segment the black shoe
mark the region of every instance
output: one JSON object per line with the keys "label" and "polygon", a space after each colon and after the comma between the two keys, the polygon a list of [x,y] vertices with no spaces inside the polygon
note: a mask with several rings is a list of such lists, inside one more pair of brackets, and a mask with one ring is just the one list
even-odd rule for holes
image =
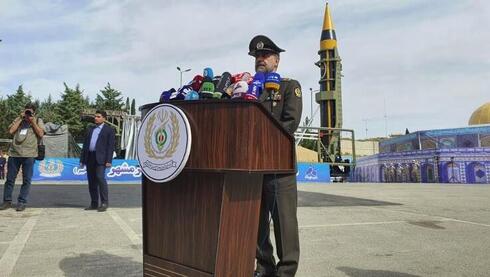
{"label": "black shoe", "polygon": [[18,203],[16,209],[16,211],[20,212],[25,210],[26,206],[26,204],[22,203]]}
{"label": "black shoe", "polygon": [[90,206],[85,208],[84,210],[97,210],[98,209],[97,205],[90,205]]}
{"label": "black shoe", "polygon": [[267,274],[257,271],[255,271],[253,277],[276,277],[276,274],[275,273],[271,274]]}
{"label": "black shoe", "polygon": [[102,203],[100,207],[97,209],[99,213],[100,212],[105,212],[107,210],[108,206],[108,204]]}
{"label": "black shoe", "polygon": [[5,201],[1,204],[3,205],[0,205],[0,210],[4,210],[8,209],[12,207],[12,205],[11,201]]}

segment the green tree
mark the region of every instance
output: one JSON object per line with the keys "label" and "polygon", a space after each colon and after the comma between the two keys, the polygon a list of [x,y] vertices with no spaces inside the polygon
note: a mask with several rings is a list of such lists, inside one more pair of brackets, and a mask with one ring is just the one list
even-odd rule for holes
{"label": "green tree", "polygon": [[107,110],[122,111],[124,106],[122,94],[121,92],[111,87],[110,83],[107,83],[107,86],[102,90],[99,92],[103,95],[97,94],[95,102],[96,108],[99,109]]}
{"label": "green tree", "polygon": [[90,100],[89,96],[86,96],[85,98],[85,102],[88,103],[88,107],[91,108],[96,109],[96,106],[94,102],[90,101]]}
{"label": "green tree", "polygon": [[129,115],[130,111],[130,100],[128,96],[126,99],[125,109],[126,113],[128,113]]}
{"label": "green tree", "polygon": [[80,88],[79,84],[76,85],[75,89],[70,88],[66,83],[64,83],[65,89],[61,95],[61,99],[56,106],[55,112],[60,116],[60,120],[62,124],[67,124],[69,130],[76,141],[82,141],[85,134],[85,130],[88,123],[86,122],[82,122],[80,118],[82,111],[89,106],[87,99],[83,97],[83,92]]}
{"label": "green tree", "polygon": [[45,123],[50,122],[56,123],[57,124],[61,124],[62,122],[61,117],[57,112],[57,106],[58,106],[56,102],[53,102],[51,94],[49,94],[48,98],[40,104],[38,111],[39,116],[42,118]]}
{"label": "green tree", "polygon": [[136,103],[134,98],[133,98],[131,106],[131,115],[135,115],[136,113]]}
{"label": "green tree", "polygon": [[7,133],[8,134],[7,130],[9,123],[8,124],[8,119],[4,116],[7,112],[7,101],[1,97],[0,98],[0,115],[3,115],[1,116],[0,117],[0,138],[6,138],[8,137]]}
{"label": "green tree", "polygon": [[8,133],[8,127],[13,120],[20,115],[24,108],[26,104],[32,101],[31,96],[25,94],[21,84],[13,95],[8,95],[6,99],[3,99],[0,109],[0,137],[5,138],[11,137]]}

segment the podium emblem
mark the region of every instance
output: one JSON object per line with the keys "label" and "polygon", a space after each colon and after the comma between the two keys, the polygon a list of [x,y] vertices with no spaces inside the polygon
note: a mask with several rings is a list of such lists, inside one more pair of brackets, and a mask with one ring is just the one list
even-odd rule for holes
{"label": "podium emblem", "polygon": [[189,122],[184,112],[177,107],[170,104],[161,104],[150,110],[143,120],[138,136],[137,157],[143,174],[152,181],[161,183],[170,181],[176,177],[184,168],[189,156],[191,147],[191,131]]}

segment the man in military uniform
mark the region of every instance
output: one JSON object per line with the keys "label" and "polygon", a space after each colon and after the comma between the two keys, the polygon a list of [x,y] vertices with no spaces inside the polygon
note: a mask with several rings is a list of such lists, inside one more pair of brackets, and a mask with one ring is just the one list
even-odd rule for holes
{"label": "man in military uniform", "polygon": [[[295,174],[273,174],[264,176],[260,214],[257,251],[256,257],[257,261],[257,268],[254,275],[257,277],[294,276],[297,270],[300,254],[297,215],[297,183]],[[275,93],[264,92],[258,100],[263,104],[292,136],[300,123],[302,109],[301,88],[299,82],[292,79],[282,78],[279,91]],[[255,66],[256,72],[276,72],[280,59],[280,53],[285,51],[277,46],[274,42],[264,35],[258,35],[252,39],[249,45],[249,55],[255,57]],[[276,264],[273,254],[273,248],[270,238],[270,228],[269,213],[273,221],[277,255],[280,261]]]}

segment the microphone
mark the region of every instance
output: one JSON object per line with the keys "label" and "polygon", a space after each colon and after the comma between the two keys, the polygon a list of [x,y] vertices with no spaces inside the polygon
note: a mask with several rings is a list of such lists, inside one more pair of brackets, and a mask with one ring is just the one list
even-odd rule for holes
{"label": "microphone", "polygon": [[264,85],[266,90],[270,91],[277,92],[279,91],[280,87],[281,78],[279,74],[274,72],[271,72],[267,74],[265,78],[265,83]]}
{"label": "microphone", "polygon": [[246,81],[248,85],[249,84],[251,83],[252,77],[250,73],[248,72],[241,72],[243,73],[238,73],[233,75],[232,78],[232,83],[236,83],[240,81]]}
{"label": "microphone", "polygon": [[264,83],[266,79],[265,74],[262,72],[257,72],[254,77],[252,82],[248,89],[248,90],[244,98],[248,100],[255,100],[259,98],[262,93],[264,87]]}
{"label": "microphone", "polygon": [[203,82],[201,87],[199,91],[201,96],[201,98],[206,99],[213,98],[214,93],[215,89],[215,84],[214,86],[213,79],[214,75],[212,69],[208,67],[205,67],[203,71]]}
{"label": "microphone", "polygon": [[175,98],[177,100],[184,100],[186,98],[187,94],[194,90],[193,89],[191,85],[186,85],[184,86],[183,86],[179,89]]}
{"label": "microphone", "polygon": [[225,93],[223,94],[223,98],[231,98],[233,94],[233,89],[235,84],[233,84],[229,86],[225,89]]}
{"label": "microphone", "polygon": [[212,81],[210,80],[206,80],[206,78],[202,85],[200,90],[201,98],[206,99],[213,98],[215,87]]}
{"label": "microphone", "polygon": [[214,76],[212,82],[213,80],[213,84],[215,88],[215,90],[213,94],[212,98],[216,99],[220,99],[222,96],[222,92],[220,92],[217,90],[217,86],[220,80],[221,80],[221,76],[217,75],[218,76]]}
{"label": "microphone", "polygon": [[217,85],[221,78],[221,76],[217,75],[218,76],[214,76],[212,79],[212,81],[215,86],[216,89]]}
{"label": "microphone", "polygon": [[275,104],[274,100],[275,101],[279,100],[280,99],[276,99],[276,95],[280,88],[280,86],[281,78],[279,74],[274,72],[269,72],[271,73],[267,73],[264,86],[265,88],[269,93],[270,107],[270,111],[273,115],[273,107]]}
{"label": "microphone", "polygon": [[199,100],[199,93],[197,91],[191,90],[190,92],[186,94],[185,99],[186,100]]}
{"label": "microphone", "polygon": [[226,90],[227,90],[227,88],[231,86],[232,82],[231,81],[231,74],[228,72],[223,72],[219,80],[215,86],[215,94],[216,98],[217,98],[219,92],[219,98],[230,98],[232,94],[228,94]]}
{"label": "microphone", "polygon": [[174,88],[169,89],[171,90],[164,91],[161,93],[159,101],[160,103],[169,102],[172,96],[176,91]]}
{"label": "microphone", "polygon": [[211,68],[207,67],[208,68],[204,68],[203,73],[203,75],[204,79],[208,78],[212,80],[214,76],[213,71]]}
{"label": "microphone", "polygon": [[247,92],[249,88],[248,84],[244,81],[239,81],[233,85],[233,88],[232,99],[243,98]]}
{"label": "microphone", "polygon": [[197,92],[198,91],[199,91],[202,85],[204,77],[200,75],[196,75],[189,83],[188,85],[191,85],[193,90]]}

